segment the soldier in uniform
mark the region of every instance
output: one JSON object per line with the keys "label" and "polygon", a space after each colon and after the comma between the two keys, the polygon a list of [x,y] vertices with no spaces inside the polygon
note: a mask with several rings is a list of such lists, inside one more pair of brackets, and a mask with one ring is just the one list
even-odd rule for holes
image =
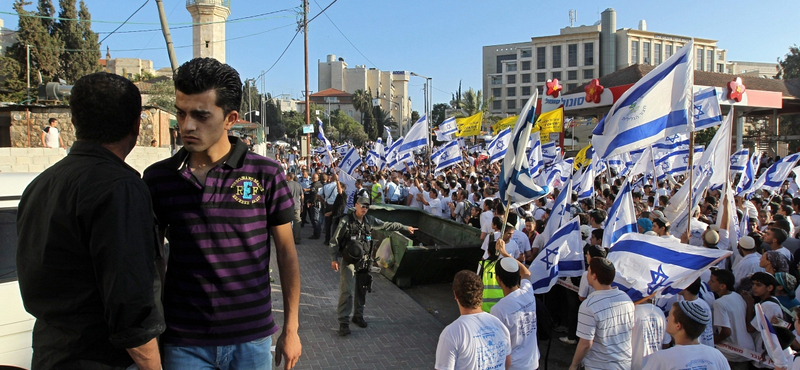
{"label": "soldier in uniform", "polygon": [[[355,289],[355,306],[352,322],[363,328],[368,327],[363,315],[367,289],[371,283],[371,277],[369,270],[371,258],[370,254],[371,232],[374,228],[390,231],[406,230],[412,234],[418,229],[395,222],[385,222],[366,214],[371,203],[369,196],[365,195],[357,198],[354,208],[342,217],[329,243],[330,247],[332,260],[331,265],[334,270],[340,272],[340,291],[337,312],[340,325],[338,331],[339,336],[345,336],[350,334],[349,323],[350,314],[353,309],[353,298]],[[342,263],[338,262],[341,257]]]}

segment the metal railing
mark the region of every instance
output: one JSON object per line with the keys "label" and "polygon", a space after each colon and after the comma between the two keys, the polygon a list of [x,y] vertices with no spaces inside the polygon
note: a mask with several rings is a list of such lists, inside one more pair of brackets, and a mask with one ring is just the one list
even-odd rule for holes
{"label": "metal railing", "polygon": [[230,8],[230,0],[187,0],[186,2],[186,6],[199,5],[216,5],[223,6],[229,8]]}

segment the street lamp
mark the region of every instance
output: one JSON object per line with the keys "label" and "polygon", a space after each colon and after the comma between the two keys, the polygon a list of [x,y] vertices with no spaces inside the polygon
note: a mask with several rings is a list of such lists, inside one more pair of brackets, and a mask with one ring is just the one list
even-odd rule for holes
{"label": "street lamp", "polygon": [[[425,116],[429,123],[431,121],[430,110],[430,105],[432,98],[432,78],[421,75],[414,72],[409,73],[414,76],[426,79],[425,86]],[[430,126],[429,124],[428,137],[429,144],[432,143],[430,135]]]}
{"label": "street lamp", "polygon": [[[242,115],[244,117],[248,114],[255,112],[255,115],[260,117],[260,111],[256,110],[252,110],[248,112],[247,112]],[[252,120],[252,115],[251,118]]]}
{"label": "street lamp", "polygon": [[[402,137],[403,135],[403,126],[405,123],[405,118],[403,114],[403,104],[394,101],[390,99],[385,97],[387,94],[381,94],[384,96],[377,96],[373,101],[373,107],[380,106],[378,99],[382,99],[387,101],[391,104],[394,104],[399,107],[400,111],[399,132],[399,136]],[[403,96],[398,95],[402,103]],[[379,134],[382,135],[382,133]],[[391,110],[391,105],[390,108]]]}

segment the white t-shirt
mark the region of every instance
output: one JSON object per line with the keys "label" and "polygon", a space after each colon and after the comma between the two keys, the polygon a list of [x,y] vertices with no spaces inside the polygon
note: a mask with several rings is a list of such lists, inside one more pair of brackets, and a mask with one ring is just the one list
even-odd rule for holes
{"label": "white t-shirt", "polygon": [[576,335],[587,340],[593,340],[593,344],[583,361],[584,368],[606,370],[610,369],[631,370],[630,364],[632,352],[631,345],[631,335],[634,324],[634,304],[625,293],[615,289],[594,291],[580,306]]}
{"label": "white t-shirt", "polygon": [[55,127],[49,126],[46,131],[44,139],[46,147],[51,148],[60,148],[59,137],[59,130]]}
{"label": "white t-shirt", "polygon": [[536,208],[533,212],[533,218],[536,220],[542,220],[545,214],[545,209],[543,208]]}
{"label": "white t-shirt", "polygon": [[584,271],[582,274],[578,293],[579,297],[586,299],[591,293],[595,291],[594,288],[589,285],[587,277],[588,271]]}
{"label": "white t-shirt", "polygon": [[481,232],[486,233],[487,235],[493,231],[492,226],[492,220],[495,214],[491,211],[485,211],[480,214],[479,218],[481,227]]}
{"label": "white t-shirt", "polygon": [[657,352],[645,358],[644,363],[643,370],[668,370],[691,369],[718,370],[731,370],[727,360],[720,351],[715,348],[702,345],[679,345],[672,348]]}
{"label": "white t-shirt", "polygon": [[792,255],[790,251],[785,247],[781,246],[783,247],[778,248],[776,251],[780,253],[787,258],[788,262],[792,260]]}
{"label": "white t-shirt", "polygon": [[511,240],[515,241],[517,245],[520,252],[524,253],[531,250],[530,243],[528,238],[526,234],[519,230],[515,230],[512,235]]}
{"label": "white t-shirt", "polygon": [[[737,293],[730,293],[715,300],[713,307],[714,312],[713,317],[713,323],[715,327],[726,327],[731,329],[731,335],[722,342],[742,348],[751,350],[755,349],[751,335],[747,332],[746,323],[746,304],[742,297]],[[724,355],[732,362],[745,362],[745,359],[737,355]]]}
{"label": "white t-shirt", "polygon": [[449,196],[447,197],[441,197],[439,198],[441,207],[441,217],[445,218],[446,219],[451,219],[451,211],[449,205],[449,204],[452,200]]}
{"label": "white t-shirt", "polygon": [[531,282],[527,279],[521,279],[520,288],[510,293],[491,308],[491,314],[497,317],[509,329],[511,348],[511,365],[508,370],[538,369],[540,353],[538,349],[537,330],[536,302]]}
{"label": "white t-shirt", "polygon": [[411,200],[410,201],[409,206],[421,209],[423,208],[423,205],[416,197],[417,194],[420,194],[420,190],[415,186],[414,187],[413,185],[408,187],[408,196]]}
{"label": "white t-shirt", "polygon": [[428,200],[427,199],[428,205],[424,206],[424,210],[432,215],[436,216],[441,217],[441,200],[437,198],[436,199],[432,199]]}
{"label": "white t-shirt", "polygon": [[738,264],[734,265],[733,270],[732,269],[735,279],[735,287],[737,290],[739,286],[742,279],[748,276],[753,273],[758,272],[765,272],[764,268],[759,266],[761,255],[756,252],[750,254],[743,257],[739,260]]}
{"label": "white t-shirt", "polygon": [[506,357],[511,353],[510,334],[505,325],[496,317],[488,313],[482,312],[476,314],[462,315],[444,329],[440,335],[436,351],[435,369],[443,370],[502,369],[505,363]]}
{"label": "white t-shirt", "polygon": [[[505,243],[505,248],[509,255],[513,256],[515,259],[522,253],[513,238]],[[489,234],[485,237],[481,247],[485,252],[482,258],[485,259],[489,258],[488,249],[490,237],[493,233],[495,241],[500,239],[501,235],[499,231],[495,232],[493,230],[492,234]]]}
{"label": "white t-shirt", "polygon": [[664,314],[661,309],[651,304],[645,303],[635,306],[634,315],[634,325],[631,339],[632,351],[631,369],[640,369],[642,365],[644,357],[661,350],[663,344],[668,344],[671,340],[671,336],[665,332],[666,323]]}

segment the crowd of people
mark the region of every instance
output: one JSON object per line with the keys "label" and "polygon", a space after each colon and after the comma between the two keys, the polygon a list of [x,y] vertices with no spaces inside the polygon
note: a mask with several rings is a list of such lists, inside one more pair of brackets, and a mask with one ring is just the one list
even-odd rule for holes
{"label": "crowd of people", "polygon": [[[612,286],[615,268],[606,257],[609,248],[602,243],[607,214],[626,178],[609,172],[596,176],[593,196],[579,201],[573,190],[569,212],[580,220],[587,269],[580,278],[567,278],[538,300],[549,314],[538,318],[527,269],[548,241],[543,233],[559,189],[533,202],[508,210],[497,195],[501,162],[491,162],[484,154],[463,152],[463,161],[440,172],[433,171],[424,154],[399,171],[362,165],[351,172],[358,189],[350,195],[353,199],[365,193],[372,203],[392,203],[417,208],[436,216],[479,228],[484,256],[476,273],[457,275],[453,287],[463,317],[443,331],[437,351],[437,368],[493,368],[487,365],[496,360],[516,369],[535,369],[540,365],[536,337],[537,320],[553,320],[558,341],[576,348],[571,368],[606,369],[760,368],[769,362],[756,324],[755,303],[760,303],[766,315],[771,319],[788,359],[800,345],[794,336],[796,294],[800,294],[797,282],[800,257],[800,198],[793,198],[788,180],[779,193],[758,192],[750,197],[735,197],[736,209],[727,209],[720,190],[706,191],[702,203],[694,209],[686,232],[674,233],[663,209],[685,181],[683,176],[652,182],[640,182],[633,193],[638,232],[697,247],[732,251],[732,255],[704,273],[695,283],[670,298],[653,298],[635,302]],[[326,166],[321,155],[314,155],[310,169],[296,152],[298,180],[317,205],[307,201],[304,220],[324,229],[327,243],[330,220],[345,213],[347,188],[335,163]],[[724,212],[736,212],[738,220],[746,220],[746,229],[736,246],[728,245],[727,230],[714,225]],[[765,156],[756,173],[763,173],[774,161]],[[731,352],[731,348],[759,355],[762,361]],[[477,333],[484,335],[484,342],[467,338]],[[502,350],[500,343],[503,337],[508,347]]]}

